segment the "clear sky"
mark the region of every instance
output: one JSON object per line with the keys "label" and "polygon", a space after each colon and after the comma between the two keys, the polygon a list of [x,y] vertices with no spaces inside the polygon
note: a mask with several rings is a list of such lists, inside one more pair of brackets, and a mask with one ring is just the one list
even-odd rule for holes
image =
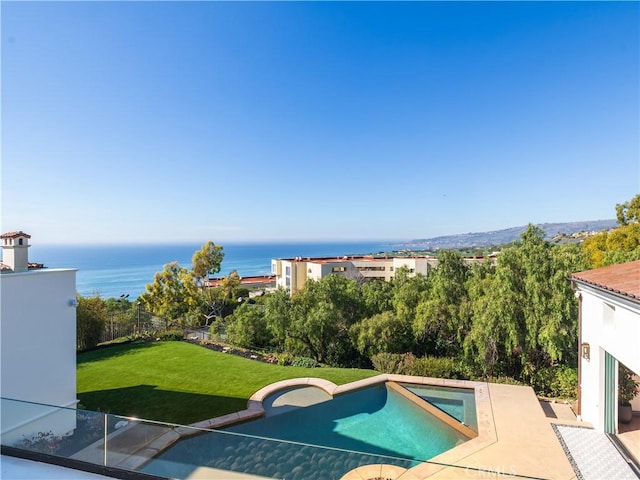
{"label": "clear sky", "polygon": [[246,242],[293,240],[401,240],[498,229],[533,223],[615,218],[615,204],[629,200],[640,191],[640,2],[591,2],[347,2],[2,2],[2,231],[23,230],[34,237],[31,243]]}

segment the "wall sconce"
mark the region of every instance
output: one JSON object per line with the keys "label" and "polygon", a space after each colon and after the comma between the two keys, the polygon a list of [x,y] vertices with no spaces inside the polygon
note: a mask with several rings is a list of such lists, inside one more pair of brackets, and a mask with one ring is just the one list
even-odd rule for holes
{"label": "wall sconce", "polygon": [[72,299],[68,301],[68,306],[74,308],[78,306],[78,301],[76,299]]}
{"label": "wall sconce", "polygon": [[589,343],[582,343],[581,348],[582,354],[582,358],[589,360],[590,358],[590,347]]}

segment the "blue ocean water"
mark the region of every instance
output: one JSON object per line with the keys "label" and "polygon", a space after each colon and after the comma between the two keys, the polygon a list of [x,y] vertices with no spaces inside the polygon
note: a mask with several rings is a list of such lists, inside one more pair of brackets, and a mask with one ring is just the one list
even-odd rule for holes
{"label": "blue ocean water", "polygon": [[[190,268],[193,254],[203,246],[201,244],[181,245],[111,245],[107,246],[87,245],[35,245],[30,246],[29,261],[42,263],[49,268],[78,268],[76,284],[78,293],[84,296],[99,295],[104,298],[118,297],[128,293],[130,301],[145,292],[145,285],[153,282],[154,274],[162,269],[165,264],[176,261],[182,266]],[[275,243],[253,244],[222,244],[225,255],[221,270],[216,276],[225,276],[236,269],[240,276],[267,275],[271,273],[271,260],[275,258],[335,256],[375,253],[394,249],[393,244],[381,242],[366,243]]]}

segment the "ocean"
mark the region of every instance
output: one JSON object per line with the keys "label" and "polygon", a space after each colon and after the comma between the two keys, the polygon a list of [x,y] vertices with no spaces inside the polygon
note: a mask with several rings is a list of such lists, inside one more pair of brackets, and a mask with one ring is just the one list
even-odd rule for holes
{"label": "ocean", "polygon": [[[191,268],[192,255],[203,245],[111,245],[107,246],[87,245],[59,245],[51,246],[32,244],[29,250],[29,261],[42,263],[49,268],[78,268],[76,280],[77,292],[83,296],[99,296],[106,298],[128,295],[131,301],[144,293],[146,284],[152,283],[156,272],[161,271],[166,264],[176,260],[182,267]],[[337,256],[375,253],[397,249],[397,244],[380,242],[366,243],[275,243],[253,244],[222,244],[225,255],[221,270],[216,276],[226,276],[235,269],[240,276],[269,275],[271,271],[271,260],[277,258]]]}

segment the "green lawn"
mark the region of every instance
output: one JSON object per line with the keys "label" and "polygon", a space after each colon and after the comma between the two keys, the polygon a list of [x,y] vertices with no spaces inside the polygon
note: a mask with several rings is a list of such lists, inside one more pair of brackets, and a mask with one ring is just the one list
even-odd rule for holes
{"label": "green lawn", "polygon": [[184,342],[159,342],[122,345],[79,354],[77,361],[77,390],[82,408],[180,424],[187,424],[245,409],[249,398],[254,392],[273,382],[296,377],[319,377],[341,384],[376,375],[376,371],[355,369],[286,367],[268,364],[214,351]]}

